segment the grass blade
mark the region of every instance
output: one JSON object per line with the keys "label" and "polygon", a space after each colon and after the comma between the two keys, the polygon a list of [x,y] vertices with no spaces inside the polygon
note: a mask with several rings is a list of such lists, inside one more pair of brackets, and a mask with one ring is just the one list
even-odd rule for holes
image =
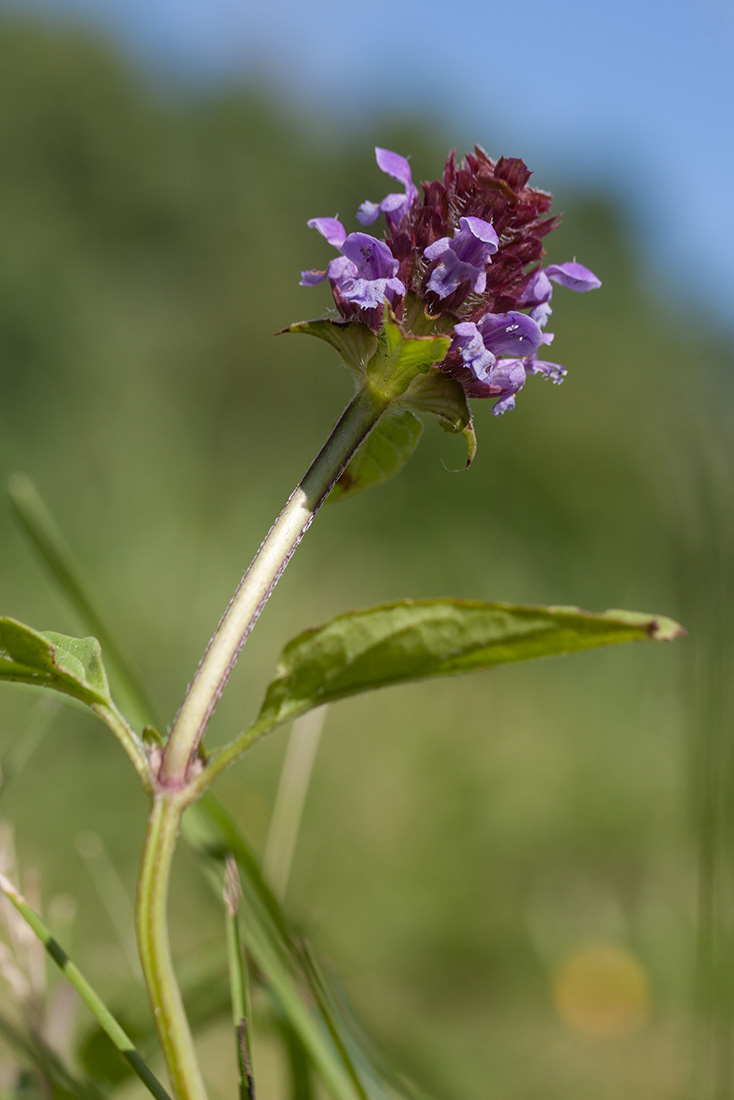
{"label": "grass blade", "polygon": [[325,706],[302,716],[294,722],[289,739],[273,810],[263,857],[263,872],[277,898],[282,901],[285,895],[303,811],[326,714]]}
{"label": "grass blade", "polygon": [[238,916],[242,893],[236,861],[232,855],[228,855],[225,866],[224,891],[227,949],[238,1067],[238,1084],[240,1100],[256,1100],[252,1064],[252,1015],[249,976],[245,954],[240,935]]}
{"label": "grass blade", "polygon": [[301,953],[305,972],[309,980],[310,986],[322,1017],[357,1093],[361,1100],[369,1100],[358,1073],[343,1040],[340,1027],[330,1005],[326,989],[308,943],[304,940],[301,944]]}
{"label": "grass blade", "polygon": [[57,1054],[42,1041],[39,1036],[27,1037],[12,1023],[0,1014],[0,1035],[11,1048],[16,1052],[47,1081],[51,1081],[65,1092],[79,1100],[103,1100],[101,1093],[91,1082],[80,1082],[68,1071]]}
{"label": "grass blade", "polygon": [[4,875],[0,874],[0,888],[43,945],[47,952],[71,984],[77,991],[102,1028],[142,1082],[156,1100],[171,1100],[167,1092],[144,1061],[131,1040],[42,921],[15,887]]}
{"label": "grass blade", "polygon": [[41,698],[36,701],[24,726],[5,754],[0,762],[0,791],[4,792],[8,784],[25,766],[47,733],[60,707],[58,701],[52,698]]}
{"label": "grass blade", "polygon": [[9,498],[15,517],[83,621],[101,644],[107,661],[114,670],[122,694],[141,726],[149,721],[155,714],[144,689],[105,623],[88,591],[83,575],[74,555],[31,478],[22,472],[10,476],[7,483]]}
{"label": "grass blade", "polygon": [[142,974],[133,931],[134,927],[134,912],[122,880],[99,835],[91,830],[78,834],[76,842],[77,851],[84,862],[99,899],[115,931],[131,972],[137,981],[142,981]]}

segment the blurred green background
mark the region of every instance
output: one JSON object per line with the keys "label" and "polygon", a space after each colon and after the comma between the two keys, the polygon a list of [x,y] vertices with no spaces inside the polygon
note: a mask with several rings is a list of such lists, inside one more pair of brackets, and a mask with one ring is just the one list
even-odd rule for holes
{"label": "blurred green background", "polygon": [[[554,356],[570,370],[561,389],[531,378],[512,414],[492,419],[489,404],[474,403],[480,453],[465,473],[461,443],[428,423],[418,452],[401,476],[373,493],[324,511],[289,568],[243,657],[211,728],[214,742],[239,730],[254,713],[284,641],[342,610],[405,596],[455,596],[656,611],[682,620],[690,636],[674,646],[634,647],[379,693],[337,705],[328,715],[298,846],[287,904],[338,974],[357,1012],[393,1064],[442,1099],[731,1096],[731,750],[728,669],[731,353],[713,323],[647,294],[624,216],[610,198],[575,192],[570,180],[545,180],[540,168],[533,181],[553,188],[564,223],[547,241],[551,263],[576,257],[602,277],[604,289],[590,296],[556,293]],[[219,616],[265,532],[352,393],[350,377],[325,345],[273,332],[328,307],[328,291],[297,286],[301,269],[322,266],[329,250],[305,223],[311,216],[350,212],[385,189],[371,152],[376,142],[410,155],[416,179],[437,177],[453,138],[417,119],[340,130],[269,100],[255,85],[177,97],[149,87],[108,48],[90,37],[6,20],[0,26],[0,453],[3,471],[31,473],[88,572],[89,584],[168,723]],[[79,906],[72,940],[75,956],[108,996],[122,995],[131,981],[124,954],[76,846],[80,833],[99,833],[132,898],[147,806],[130,767],[102,724],[71,706],[60,711],[27,767],[0,791],[2,816],[13,822],[20,865],[39,868],[45,898],[72,894]],[[39,628],[78,634],[82,628],[4,509],[0,515],[0,608]],[[281,731],[223,777],[218,792],[257,848],[263,846],[286,739]],[[219,913],[190,857],[182,851],[173,888],[177,948],[188,958],[218,950]],[[6,686],[0,693],[0,740],[5,752],[38,716],[38,695]],[[267,1068],[261,1097],[282,1096],[277,1071]],[[221,1027],[211,1025],[204,1048],[217,1063]],[[490,132],[476,135],[491,154],[522,155],[522,149],[496,149]]]}

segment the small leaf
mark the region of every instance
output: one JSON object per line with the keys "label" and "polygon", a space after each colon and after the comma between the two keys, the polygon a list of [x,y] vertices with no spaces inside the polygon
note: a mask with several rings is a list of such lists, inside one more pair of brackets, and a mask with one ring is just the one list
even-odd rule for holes
{"label": "small leaf", "polygon": [[162,747],[164,743],[164,739],[158,730],[154,726],[147,724],[143,729],[141,733],[141,737],[144,744],[150,748]]}
{"label": "small leaf", "polygon": [[358,375],[360,379],[364,379],[366,366],[377,350],[377,336],[368,326],[360,322],[338,321],[324,318],[292,324],[275,335],[286,333],[300,333],[312,335],[325,341],[335,348],[348,367]]}
{"label": "small leaf", "polygon": [[51,632],[38,632],[11,618],[0,618],[0,679],[22,682],[50,688],[71,696],[86,704],[112,706],[99,644],[95,638],[78,639]]}
{"label": "small leaf", "polygon": [[408,409],[396,415],[385,417],[369,435],[338,480],[327,499],[331,502],[340,501],[381,483],[394,476],[409,459],[416,447],[422,432],[422,424]]}
{"label": "small leaf", "polygon": [[457,380],[445,374],[435,366],[426,374],[417,376],[400,401],[412,409],[436,416],[443,428],[448,431],[462,434],[466,442],[468,454],[467,467],[471,465],[476,453],[477,444],[471,415],[463,387]]}
{"label": "small leaf", "polygon": [[382,686],[481,669],[501,664],[641,639],[671,640],[685,633],[676,622],[656,616],[618,611],[595,614],[568,607],[539,607],[443,599],[416,601],[406,600],[336,617],[320,628],[300,634],[286,646],[255,725],[266,729],[319,705]]}

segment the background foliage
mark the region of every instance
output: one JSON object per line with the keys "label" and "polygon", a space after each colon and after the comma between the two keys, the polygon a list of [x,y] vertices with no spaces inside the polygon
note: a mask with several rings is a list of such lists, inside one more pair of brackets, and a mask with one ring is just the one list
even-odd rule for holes
{"label": "background foliage", "polygon": [[[311,791],[288,899],[323,955],[334,963],[350,999],[392,1061],[438,1097],[675,1097],[699,1074],[699,1095],[727,1079],[729,988],[721,948],[729,943],[727,790],[730,779],[726,560],[731,546],[726,464],[731,358],[707,321],[677,302],[653,301],[636,276],[635,245],[614,205],[545,178],[537,165],[536,184],[552,186],[565,223],[547,240],[551,263],[577,257],[603,278],[603,291],[583,297],[556,292],[554,353],[570,370],[562,389],[531,379],[513,413],[497,420],[475,402],[479,456],[464,473],[462,444],[428,423],[418,453],[395,482],[323,513],[282,581],[215,719],[215,732],[231,734],[255,714],[283,641],[343,610],[402,597],[451,596],[661,611],[687,624],[692,637],[678,647],[599,653],[378,694],[331,709]],[[350,213],[385,186],[371,154],[375,142],[411,155],[415,178],[436,177],[452,138],[409,119],[347,134],[271,103],[252,86],[190,99],[147,87],[104,46],[82,37],[9,22],[0,28],[0,454],[3,469],[31,472],[90,573],[91,583],[151,691],[164,724],[170,721],[219,614],[274,516],[351,394],[350,377],[325,345],[271,333],[327,307],[327,291],[297,286],[300,270],[325,263],[329,249],[305,224],[307,217]],[[104,993],[123,997],[133,978],[77,847],[79,834],[98,832],[131,895],[146,809],[133,772],[95,719],[71,707],[59,713],[30,767],[0,789],[1,813],[15,823],[20,862],[40,868],[45,896],[77,897],[76,954]],[[43,630],[80,631],[4,511],[0,517],[0,607]],[[219,792],[256,846],[263,844],[284,742],[278,733],[222,779]],[[190,960],[216,956],[221,938],[217,911],[190,858],[182,854],[175,885],[177,947]],[[0,738],[6,751],[39,715],[35,693],[2,690]],[[572,965],[619,990],[599,1002],[578,992]],[[277,1071],[263,1043],[263,1096],[280,1096]],[[213,1061],[225,1034],[212,1025],[205,1036]],[[523,155],[520,149],[494,149],[491,133],[476,136],[491,154]]]}

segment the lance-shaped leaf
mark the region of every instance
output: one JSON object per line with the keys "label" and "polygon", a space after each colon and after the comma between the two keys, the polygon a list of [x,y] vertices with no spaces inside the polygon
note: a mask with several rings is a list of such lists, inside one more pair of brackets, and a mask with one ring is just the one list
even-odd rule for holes
{"label": "lance-shaped leaf", "polygon": [[671,640],[685,633],[676,622],[657,616],[620,611],[592,614],[573,607],[539,607],[442,599],[417,601],[406,600],[339,616],[321,627],[299,635],[286,646],[254,727],[263,731],[321,704],[383,686],[487,668],[495,665],[643,639]]}
{"label": "lance-shaped leaf", "polygon": [[52,632],[39,632],[11,618],[0,618],[0,680],[11,680],[50,688],[71,696],[88,705],[112,706],[99,644],[96,639],[91,637],[79,639]]}
{"label": "lance-shaped leaf", "polygon": [[339,501],[386,481],[397,473],[409,459],[416,447],[422,432],[422,424],[408,409],[394,415],[385,417],[370,434],[340,477],[328,497],[329,502]]}
{"label": "lance-shaped leaf", "polygon": [[339,321],[324,318],[295,323],[280,331],[277,335],[285,333],[300,333],[314,336],[327,342],[336,350],[349,368],[360,378],[364,378],[366,366],[377,350],[377,336],[368,326],[360,322]]}

